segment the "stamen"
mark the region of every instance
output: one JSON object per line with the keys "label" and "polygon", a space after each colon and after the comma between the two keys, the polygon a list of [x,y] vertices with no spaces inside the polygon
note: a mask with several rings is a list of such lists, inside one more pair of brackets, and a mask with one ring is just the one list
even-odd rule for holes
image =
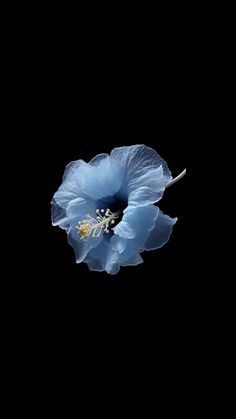
{"label": "stamen", "polygon": [[86,240],[90,235],[93,230],[93,237],[99,237],[101,233],[102,232],[106,232],[107,234],[114,229],[110,229],[110,224],[114,224],[116,219],[120,216],[120,212],[112,213],[109,208],[108,210],[101,209],[101,213],[105,212],[105,216],[100,214],[100,213],[99,209],[96,209],[96,215],[97,213],[96,219],[92,217],[89,215],[87,215],[88,218],[78,222],[78,226],[76,226],[77,232],[77,233],[82,235],[81,240]]}

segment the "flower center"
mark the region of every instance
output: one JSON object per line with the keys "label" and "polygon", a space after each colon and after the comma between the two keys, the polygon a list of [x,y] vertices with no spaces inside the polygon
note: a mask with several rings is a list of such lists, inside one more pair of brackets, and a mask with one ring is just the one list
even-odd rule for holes
{"label": "flower center", "polygon": [[[96,219],[92,217],[89,215],[87,215],[87,218],[83,220],[78,222],[78,226],[76,226],[77,232],[79,234],[81,234],[81,240],[85,240],[88,238],[92,231],[93,231],[93,237],[99,237],[102,232],[104,232],[109,233],[111,229],[112,230],[114,229],[109,226],[115,224],[115,220],[119,217],[120,211],[113,213],[108,208],[107,210],[101,209],[102,210],[96,209],[96,215],[97,213]],[[103,214],[105,215],[101,215],[101,213]]]}

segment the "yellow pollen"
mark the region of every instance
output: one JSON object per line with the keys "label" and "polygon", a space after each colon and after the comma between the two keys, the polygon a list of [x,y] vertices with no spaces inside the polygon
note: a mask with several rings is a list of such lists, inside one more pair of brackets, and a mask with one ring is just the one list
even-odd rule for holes
{"label": "yellow pollen", "polygon": [[[96,209],[96,213],[97,215],[96,219],[92,217],[88,214],[86,219],[83,220],[78,222],[78,226],[76,226],[77,232],[79,234],[81,234],[81,240],[86,240],[92,231],[93,231],[93,237],[99,237],[102,232],[110,233],[109,232],[110,224],[114,224],[116,219],[119,217],[120,212],[112,213],[109,208],[108,210],[101,209],[101,213],[100,213],[99,209]],[[100,214],[105,212],[105,216]]]}
{"label": "yellow pollen", "polygon": [[88,224],[84,224],[86,225],[80,225],[79,227],[75,227],[79,230],[77,232],[81,234],[82,236],[81,240],[82,239],[85,240],[88,236],[90,232],[92,229],[92,227]]}

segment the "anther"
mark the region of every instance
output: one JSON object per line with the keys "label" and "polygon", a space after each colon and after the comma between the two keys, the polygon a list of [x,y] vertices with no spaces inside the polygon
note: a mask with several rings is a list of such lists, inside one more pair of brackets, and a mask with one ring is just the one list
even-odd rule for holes
{"label": "anther", "polygon": [[107,210],[101,209],[101,213],[105,213],[105,215],[101,216],[99,209],[96,209],[96,214],[98,214],[97,218],[96,219],[92,217],[89,215],[87,215],[87,218],[83,220],[78,222],[78,226],[76,226],[77,232],[81,234],[81,240],[86,240],[90,234],[93,229],[93,237],[99,237],[101,233],[102,232],[106,232],[107,234],[112,230],[110,226],[110,224],[114,225],[116,219],[119,217],[119,212],[113,213],[108,208]]}

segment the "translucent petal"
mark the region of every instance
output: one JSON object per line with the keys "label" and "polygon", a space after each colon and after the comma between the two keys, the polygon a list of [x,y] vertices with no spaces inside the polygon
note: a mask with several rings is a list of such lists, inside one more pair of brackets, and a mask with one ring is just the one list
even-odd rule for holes
{"label": "translucent petal", "polygon": [[76,194],[77,196],[88,197],[94,200],[100,199],[104,197],[114,195],[120,188],[123,181],[123,172],[119,165],[107,155],[103,154],[97,156],[88,164],[81,160],[73,162],[69,165],[67,167],[63,180],[63,184],[57,196],[61,198],[62,193],[68,192]]}
{"label": "translucent petal", "polygon": [[90,250],[98,246],[102,240],[103,236],[102,234],[98,237],[93,237],[92,233],[88,236],[86,240],[81,240],[81,235],[77,233],[76,227],[77,223],[74,219],[70,224],[70,228],[68,234],[68,242],[70,243],[74,250],[76,258],[76,262],[79,263],[83,261],[87,255]]}
{"label": "translucent petal", "polygon": [[129,205],[135,206],[139,205],[142,206],[151,204],[161,199],[166,185],[172,178],[166,162],[158,155],[156,151],[144,145],[135,145],[135,146],[115,148],[111,153],[111,158],[118,162],[125,172],[125,181],[121,189],[121,194],[125,197],[129,199]]}
{"label": "translucent petal", "polygon": [[116,234],[120,236],[125,239],[131,239],[135,237],[136,236],[136,232],[135,231],[128,222],[124,219],[115,227],[115,230]]}
{"label": "translucent petal", "polygon": [[81,174],[80,178],[80,182],[81,190],[92,198],[97,200],[107,196],[111,196],[115,194],[120,188],[123,182],[123,178],[122,171],[117,163],[112,160],[109,156],[107,156],[99,161],[98,165],[94,166],[88,164],[87,170]]}
{"label": "translucent petal", "polygon": [[156,218],[155,226],[151,232],[150,233],[143,247],[144,250],[153,250],[161,247],[166,243],[167,243],[170,237],[174,225],[177,221],[177,218],[172,218],[167,215],[164,215],[160,210],[159,213],[157,220]]}
{"label": "translucent petal", "polygon": [[69,202],[77,198],[78,196],[77,194],[64,190],[64,187],[60,187],[56,193],[55,193],[53,198],[56,203],[62,208],[66,209]]}
{"label": "translucent petal", "polygon": [[116,263],[114,263],[114,264],[107,268],[107,273],[112,274],[110,275],[114,275],[118,273],[120,269],[120,265]]}
{"label": "translucent petal", "polygon": [[103,270],[110,274],[116,274],[119,270],[120,268],[118,262],[119,255],[118,252],[114,251],[109,241],[103,240],[102,240],[98,246],[94,249],[91,249],[86,258],[83,262],[86,262],[90,270],[102,271]]}
{"label": "translucent petal", "polygon": [[91,271],[95,271],[102,272],[105,270],[103,265],[102,260],[101,260],[97,258],[92,256],[91,252],[89,252],[83,262],[85,262],[88,266],[88,267]]}
{"label": "translucent petal", "polygon": [[121,253],[125,250],[127,241],[116,234],[114,234],[111,240],[111,245],[114,251],[118,251],[116,252]]}
{"label": "translucent petal", "polygon": [[63,180],[62,184],[54,195],[53,199],[62,208],[66,209],[69,202],[77,198],[82,195],[81,188],[80,190],[78,179],[78,173],[82,170],[85,163],[82,159],[77,161],[73,161],[67,165],[63,176]]}
{"label": "translucent petal", "polygon": [[109,155],[104,153],[100,153],[102,154],[97,155],[93,158],[91,160],[89,163],[90,165],[95,166],[99,166],[102,160],[107,159],[105,158],[109,157]]}
{"label": "translucent petal", "polygon": [[114,228],[114,233],[124,239],[133,239],[133,243],[137,248],[141,248],[147,238],[149,233],[154,227],[156,218],[157,218],[159,209],[153,205],[141,207],[129,207],[125,209],[122,221]]}
{"label": "translucent petal", "polygon": [[132,266],[137,265],[143,263],[143,258],[139,255],[141,254],[136,254],[132,256],[124,262],[123,261],[122,266]]}
{"label": "translucent petal", "polygon": [[81,189],[79,183],[79,176],[87,166],[87,162],[86,164],[83,160],[76,160],[78,161],[73,161],[69,163],[66,167],[63,177],[63,181],[61,187],[62,191],[70,192],[76,194],[77,198],[81,193]]}
{"label": "translucent petal", "polygon": [[[119,270],[121,265],[124,266],[131,266],[139,264],[143,262],[141,256],[137,253],[137,249],[131,249],[136,253],[131,255],[132,252],[130,251],[128,256],[124,256],[114,249],[113,245],[111,245],[114,238],[114,235],[110,243],[103,240],[97,248],[91,250],[84,261],[87,263],[90,270],[103,271],[103,270],[110,274],[116,274]],[[129,239],[128,242],[132,242]],[[127,243],[127,239],[125,242]]]}
{"label": "translucent petal", "polygon": [[72,220],[78,221],[81,220],[88,214],[96,218],[96,204],[90,200],[86,200],[82,198],[76,198],[68,203],[67,209],[62,208],[56,203],[53,198],[52,205],[52,223],[55,227],[57,225],[67,230]]}
{"label": "translucent petal", "polygon": [[74,219],[72,218],[77,217],[77,221],[81,220],[84,216],[89,215],[94,218],[96,219],[96,203],[92,200],[81,198],[76,198],[76,199],[70,202],[67,206],[66,212],[69,219]]}
{"label": "translucent petal", "polygon": [[87,252],[84,260],[88,265],[89,269],[99,271],[105,271],[110,274],[116,274],[119,270],[120,266],[131,266],[139,264],[143,262],[140,252],[144,250],[151,250],[163,246],[168,240],[172,230],[172,228],[177,219],[172,219],[162,213],[156,206],[149,206],[134,208],[128,208],[125,212],[124,216],[128,220],[127,222],[135,232],[135,237],[130,239],[122,237],[115,233],[110,240],[102,240],[96,247],[92,246]]}
{"label": "translucent petal", "polygon": [[164,175],[167,179],[171,177],[171,173],[165,160],[161,158],[159,154],[153,149],[142,144],[141,145],[127,146],[122,147],[114,148],[111,153],[111,157],[115,159],[119,162],[121,166],[129,166],[128,168],[131,175],[137,169],[141,170],[147,168],[147,167],[152,168],[156,168],[162,165]]}
{"label": "translucent petal", "polygon": [[[115,243],[116,249],[119,249],[119,245],[122,250],[119,255],[118,262],[122,265],[130,264],[130,260],[136,264],[141,263],[141,259],[139,258],[139,254],[143,247],[151,231],[153,230],[159,211],[158,207],[153,205],[149,206],[132,208],[128,207],[124,212],[124,216],[123,218],[126,222],[132,229],[135,233],[135,236],[136,237],[124,240],[124,237],[119,235],[124,231],[118,228],[119,234],[117,233],[117,228],[119,225],[114,229],[115,237],[117,237]],[[120,224],[124,223],[122,220]],[[118,241],[121,240],[121,243]]]}
{"label": "translucent petal", "polygon": [[128,198],[128,202],[130,206],[138,206],[149,205],[160,200],[161,199],[165,189],[165,184],[163,176],[163,170],[162,165],[156,169],[149,169],[138,178],[131,178],[128,185],[128,192],[129,196]]}
{"label": "translucent petal", "polygon": [[65,209],[60,207],[53,198],[52,203],[51,215],[52,217],[52,225],[55,226],[59,225],[62,229],[66,229],[66,231],[69,227],[68,218]]}

